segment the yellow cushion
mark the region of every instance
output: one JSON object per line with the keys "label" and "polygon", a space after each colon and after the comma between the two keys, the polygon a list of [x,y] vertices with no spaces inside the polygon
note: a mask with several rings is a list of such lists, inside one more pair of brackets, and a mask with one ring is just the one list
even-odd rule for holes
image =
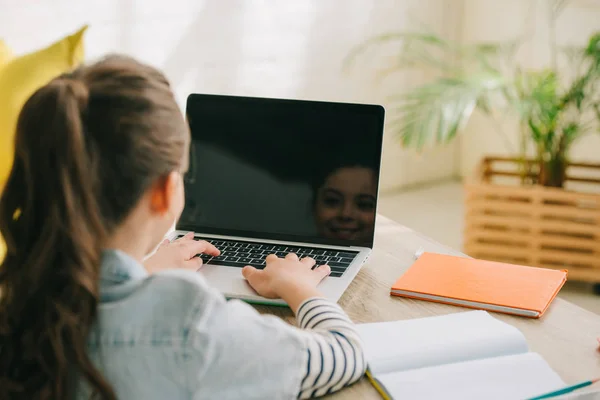
{"label": "yellow cushion", "polygon": [[0,39],[0,70],[4,64],[8,63],[8,61],[12,58],[13,58],[12,52],[10,49],[3,40]]}
{"label": "yellow cushion", "polygon": [[[83,35],[88,26],[84,26],[75,33],[61,39],[45,48],[20,56],[14,56],[6,44],[0,40],[0,191],[3,188],[12,166],[14,147],[14,137],[18,115],[24,103],[35,91],[55,77],[76,67],[83,61],[84,55]],[[0,261],[4,256],[5,250],[3,241],[0,239]]]}

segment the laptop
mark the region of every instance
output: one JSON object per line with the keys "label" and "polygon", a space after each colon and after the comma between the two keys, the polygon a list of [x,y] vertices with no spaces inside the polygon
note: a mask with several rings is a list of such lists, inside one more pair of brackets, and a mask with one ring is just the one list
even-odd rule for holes
{"label": "laptop", "polygon": [[192,94],[187,98],[186,113],[191,132],[189,167],[185,177],[186,204],[174,231],[170,235],[171,241],[193,230],[196,240],[207,240],[221,250],[221,256],[213,257],[201,254],[204,264],[200,271],[211,285],[219,290],[228,298],[237,298],[253,303],[285,305],[282,299],[267,299],[258,295],[242,277],[241,268],[247,265],[264,268],[266,255],[273,254],[283,257],[292,252],[301,257],[311,256],[319,265],[328,264],[333,272],[318,287],[329,300],[337,301],[357,274],[373,248],[384,122],[384,108],[377,105],[201,94]]}

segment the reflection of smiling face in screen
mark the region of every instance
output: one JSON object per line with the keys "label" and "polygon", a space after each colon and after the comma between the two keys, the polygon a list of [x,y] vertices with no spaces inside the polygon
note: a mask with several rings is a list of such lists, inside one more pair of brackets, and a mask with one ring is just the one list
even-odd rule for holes
{"label": "reflection of smiling face in screen", "polygon": [[338,168],[328,175],[323,183],[317,190],[314,208],[316,225],[320,235],[327,238],[364,242],[371,240],[374,226],[376,202],[376,179],[375,172],[370,168],[357,166]]}

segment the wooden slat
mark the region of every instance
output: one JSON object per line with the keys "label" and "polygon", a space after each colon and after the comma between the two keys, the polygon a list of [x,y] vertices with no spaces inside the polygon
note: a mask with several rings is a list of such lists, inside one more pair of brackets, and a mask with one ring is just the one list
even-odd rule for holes
{"label": "wooden slat", "polygon": [[[509,164],[517,166],[520,162],[521,163],[525,162],[526,164],[535,166],[539,165],[538,160],[532,159],[520,160],[516,158],[512,157],[496,156],[491,157],[484,157],[483,162],[491,165],[495,163]],[[570,162],[567,167],[582,168],[600,171],[600,164],[595,163],[577,162]]]}
{"label": "wooden slat", "polygon": [[[541,246],[550,246],[560,248],[568,248],[594,251],[598,246],[598,240],[582,238],[564,237],[559,237],[548,235],[539,234],[537,238],[537,243]],[[598,256],[600,260],[600,255],[598,255]]]}
{"label": "wooden slat", "polygon": [[474,213],[466,213],[466,224],[465,229],[475,230],[486,229],[481,226],[486,225],[501,226],[510,228],[514,230],[521,229],[526,229],[530,230],[532,226],[531,220],[527,218],[514,217],[498,215],[485,215],[478,212]]}
{"label": "wooden slat", "polygon": [[467,198],[476,196],[489,195],[524,197],[534,197],[538,194],[535,192],[539,191],[539,187],[531,186],[526,187],[502,185],[483,183],[475,183],[473,184],[466,184],[464,185],[466,196]]}
{"label": "wooden slat", "polygon": [[[521,161],[516,158],[512,157],[496,156],[484,157],[484,162],[490,163],[497,162],[510,162],[516,164]],[[570,162],[568,166],[573,167],[588,168],[596,170],[596,169],[600,171],[600,164],[592,163],[578,162]],[[529,159],[523,160],[528,164],[537,164],[538,162],[537,160]]]}
{"label": "wooden slat", "polygon": [[600,195],[593,193],[584,193],[555,188],[535,186],[513,186],[488,183],[473,183],[464,185],[466,200],[488,196],[512,197],[525,198],[539,198],[543,201],[574,202],[597,204],[596,209],[600,209]]}
{"label": "wooden slat", "polygon": [[[465,185],[465,213],[464,248],[469,255],[479,258],[553,268],[563,268],[570,265],[570,279],[600,280],[600,194],[578,192],[561,188],[552,188],[536,185],[522,186],[516,180],[514,185],[493,183],[493,177],[521,177],[515,159],[499,157],[489,157],[481,165],[485,178]],[[578,171],[573,168],[585,168],[600,172],[600,164],[579,163],[570,165],[566,182],[574,181],[598,184],[600,180],[596,175],[586,175],[586,171]],[[501,167],[496,163],[505,163]]]}
{"label": "wooden slat", "polygon": [[[534,217],[538,216],[542,218],[557,217],[569,219],[580,219],[588,221],[591,224],[600,227],[600,213],[596,210],[591,210],[573,207],[556,205],[544,205],[528,203],[505,201],[507,200],[470,200],[465,203],[466,211],[470,216],[481,215],[485,212],[510,213],[517,214],[529,217]],[[574,223],[574,221],[569,222]]]}
{"label": "wooden slat", "polygon": [[530,233],[526,232],[525,233],[512,231],[498,231],[490,229],[465,229],[464,237],[465,241],[479,243],[486,240],[489,244],[494,244],[488,242],[499,242],[508,246],[511,243],[520,248],[531,247],[535,245],[540,247],[545,246],[550,246],[560,248],[566,248],[588,250],[595,250],[598,246],[598,239],[594,238],[579,238],[575,237],[551,235],[539,233],[533,237]]}
{"label": "wooden slat", "polygon": [[596,209],[600,209],[600,197],[598,194],[586,193],[575,192],[562,189],[552,188],[542,188],[539,192],[542,201],[556,201],[561,202],[586,203],[596,204]]}
{"label": "wooden slat", "polygon": [[[596,240],[600,240],[600,225],[588,225],[580,223],[563,221],[555,221],[541,220],[537,223],[540,231],[550,231],[559,232],[567,234],[595,235],[597,236]],[[600,247],[600,242],[597,242],[599,245]]]}
{"label": "wooden slat", "polygon": [[583,254],[579,254],[557,250],[541,250],[538,255],[536,255],[539,262],[549,261],[554,262],[558,262],[566,264],[585,264],[600,268],[600,256],[593,254],[589,255]]}
{"label": "wooden slat", "polygon": [[592,169],[596,169],[600,170],[600,165],[595,163],[575,162],[569,162],[569,167],[587,168]]}
{"label": "wooden slat", "polygon": [[554,235],[548,234],[548,236],[554,236],[561,237],[561,235],[592,235],[596,236],[596,240],[600,240],[600,225],[588,225],[580,223],[565,221],[557,221],[539,220],[534,223],[532,219],[506,216],[500,215],[485,215],[478,213],[467,213],[465,220],[465,230],[473,231],[482,230],[494,230],[484,227],[484,225],[503,227],[516,231],[519,230],[525,230],[532,231],[535,227],[541,235],[544,231],[557,233]]}
{"label": "wooden slat", "polygon": [[466,202],[466,208],[469,213],[480,213],[484,211],[504,212],[509,212],[522,215],[532,215],[538,209],[533,203],[524,203],[501,200],[471,200]]}
{"label": "wooden slat", "polygon": [[506,254],[509,254],[511,258],[515,258],[532,259],[532,249],[523,248],[516,248],[512,246],[500,245],[493,245],[485,244],[474,242],[465,242],[464,247],[467,254],[474,256],[472,253],[485,253],[491,255],[497,255],[502,256]]}
{"label": "wooden slat", "polygon": [[486,224],[500,226],[509,226],[517,228],[530,228],[535,220],[531,215],[523,216],[500,215],[494,214],[486,214],[479,210],[468,210],[465,214],[465,220],[468,225],[472,223],[475,227],[477,223],[481,225]]}
{"label": "wooden slat", "polygon": [[553,262],[558,262],[566,264],[579,263],[594,265],[600,265],[600,257],[595,254],[579,254],[567,251],[544,249],[534,249],[517,247],[501,244],[491,244],[481,243],[474,241],[467,241],[464,246],[470,256],[474,252],[501,256],[508,253],[511,257],[518,258],[547,260]]}
{"label": "wooden slat", "polygon": [[[594,183],[600,183],[600,178],[579,177],[574,175],[566,174],[565,182],[571,182]],[[503,171],[492,169],[488,171],[488,176],[500,176],[521,178],[524,175],[519,172]],[[530,173],[525,175],[525,177],[530,178],[537,178],[538,174],[534,173]]]}
{"label": "wooden slat", "polygon": [[532,247],[531,235],[527,234],[521,234],[513,232],[500,232],[488,230],[478,230],[476,231],[471,231],[465,234],[465,241],[472,243],[481,243],[481,240],[509,243],[515,243],[520,248]]}
{"label": "wooden slat", "polygon": [[596,224],[600,224],[600,213],[596,210],[591,210],[572,207],[565,206],[553,205],[544,204],[539,206],[537,212],[541,216],[561,217],[568,218],[579,218],[588,220],[592,221]]}
{"label": "wooden slat", "polygon": [[538,267],[545,268],[561,270],[566,269],[568,270],[568,280],[576,280],[596,282],[600,282],[600,268],[593,268],[571,267],[566,268],[564,267],[559,267],[555,265],[545,264],[542,263],[537,265]]}
{"label": "wooden slat", "polygon": [[490,200],[474,199],[472,200],[467,200],[465,204],[467,212],[472,213],[484,211],[512,212],[520,214],[533,215],[568,218],[575,218],[586,219],[596,224],[600,225],[600,212],[597,210],[593,210],[567,206],[542,204],[519,202],[514,202],[506,200]]}

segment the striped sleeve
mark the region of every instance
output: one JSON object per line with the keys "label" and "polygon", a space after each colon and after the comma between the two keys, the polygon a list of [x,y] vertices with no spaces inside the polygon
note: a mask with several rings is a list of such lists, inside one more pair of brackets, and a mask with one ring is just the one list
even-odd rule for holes
{"label": "striped sleeve", "polygon": [[312,298],[305,301],[299,308],[297,314],[298,325],[303,330],[303,336],[308,355],[306,369],[300,388],[299,398],[319,397],[336,391],[360,379],[366,370],[366,363],[360,338],[349,318],[337,304],[322,298]]}

